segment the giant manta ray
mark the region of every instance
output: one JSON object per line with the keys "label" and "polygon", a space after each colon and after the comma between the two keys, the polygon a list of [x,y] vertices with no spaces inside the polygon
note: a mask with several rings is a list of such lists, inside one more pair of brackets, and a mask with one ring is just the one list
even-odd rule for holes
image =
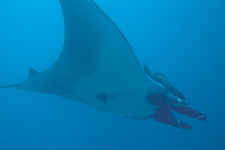
{"label": "giant manta ray", "polygon": [[173,115],[172,110],[184,115],[206,121],[207,117],[203,114],[188,107],[184,101],[184,95],[175,87],[170,83],[162,73],[152,73],[146,64],[143,70],[129,43],[122,33],[104,12],[91,0],[59,0],[63,13],[65,28],[65,38],[62,52],[57,61],[48,69],[40,73],[31,68],[27,80],[19,84],[1,86],[0,88],[12,87],[21,90],[33,91],[57,95],[65,98],[84,103],[106,113],[118,113],[123,115],[127,118],[140,120],[150,118],[163,123],[179,128],[193,128],[188,124],[180,121]]}

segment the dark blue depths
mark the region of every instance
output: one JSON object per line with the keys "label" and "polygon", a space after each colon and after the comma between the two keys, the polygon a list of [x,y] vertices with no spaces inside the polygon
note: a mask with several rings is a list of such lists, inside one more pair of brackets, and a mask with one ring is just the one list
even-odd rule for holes
{"label": "dark blue depths", "polygon": [[[205,113],[209,119],[207,123],[175,114],[181,120],[189,123],[195,128],[188,130],[181,130],[152,120],[136,121],[125,119],[121,116],[116,114],[104,114],[88,106],[52,95],[7,89],[0,89],[0,149],[8,150],[51,149],[91,149],[95,150],[134,149],[174,150],[224,149],[225,129],[224,115],[225,103],[224,99],[225,71],[224,67],[225,61],[225,2],[221,0],[214,1],[210,0],[203,1],[199,0],[184,1],[172,0],[151,1],[139,0],[134,1],[124,0],[96,0],[95,2],[102,8],[117,25],[128,39],[142,65],[146,62],[153,72],[163,72],[171,83],[180,89],[185,95],[188,106]],[[45,1],[11,0],[0,0],[0,11],[0,85],[19,83],[27,78],[28,68],[32,67],[41,72],[51,66],[60,54],[63,42],[63,19],[58,1],[54,0]]]}

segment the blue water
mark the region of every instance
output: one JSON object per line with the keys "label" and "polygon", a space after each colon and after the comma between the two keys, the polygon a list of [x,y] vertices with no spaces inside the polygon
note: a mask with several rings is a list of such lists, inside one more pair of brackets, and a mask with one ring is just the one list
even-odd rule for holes
{"label": "blue water", "polygon": [[[93,108],[83,104],[52,95],[22,91],[18,91],[12,88],[6,89],[0,89],[0,150],[38,150],[42,149],[67,150],[77,149],[82,150],[155,150],[187,150],[212,149],[221,150],[225,149],[225,99],[225,78],[225,0],[162,0],[156,1],[138,0],[134,1],[128,0],[94,0],[109,16],[118,26],[130,42],[141,64],[147,63],[153,72],[163,72],[171,83],[178,87],[185,95],[189,106],[204,113],[208,116],[208,123],[176,114],[178,118],[192,125],[195,128],[188,130],[181,130],[152,120],[136,121],[125,119],[119,114],[104,114]],[[31,67],[41,72],[51,66],[59,56],[62,48],[64,31],[63,18],[58,0],[40,0],[36,1],[24,0],[0,0],[0,85],[19,83],[27,78],[29,68]]]}

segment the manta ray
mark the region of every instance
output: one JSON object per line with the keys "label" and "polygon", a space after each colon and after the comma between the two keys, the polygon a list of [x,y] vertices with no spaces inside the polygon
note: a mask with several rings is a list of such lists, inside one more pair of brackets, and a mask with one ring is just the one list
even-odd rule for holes
{"label": "manta ray", "polygon": [[137,58],[131,46],[123,34],[114,23],[97,5],[93,0],[59,0],[63,15],[65,28],[64,42],[63,49],[60,56],[52,66],[46,70],[40,73],[33,68],[29,69],[28,79],[21,83],[12,85],[2,86],[0,88],[13,87],[19,90],[25,90],[57,95],[64,98],[87,104],[105,113],[116,113],[121,114],[126,118],[138,120],[142,120],[150,118],[163,123],[179,128],[185,129],[192,128],[192,126],[177,119],[171,111],[174,111],[190,117],[205,121],[207,120],[207,116],[187,106],[183,93],[173,86],[165,77],[162,73],[158,73],[152,74],[146,64],[143,69],[139,63]]}

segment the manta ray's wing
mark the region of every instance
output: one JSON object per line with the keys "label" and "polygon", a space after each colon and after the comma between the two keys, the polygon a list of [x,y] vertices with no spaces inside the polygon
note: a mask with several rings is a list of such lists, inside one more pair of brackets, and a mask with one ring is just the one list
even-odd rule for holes
{"label": "manta ray's wing", "polygon": [[151,82],[146,76],[141,67],[130,45],[122,33],[101,9],[91,0],[60,0],[60,4],[62,9],[65,25],[65,37],[63,50],[57,61],[47,70],[29,79],[16,88],[20,89],[36,91],[55,94],[58,95],[63,96],[76,90],[84,94],[90,94],[91,91],[96,93],[103,92],[124,90],[124,88],[137,86],[137,84]]}

